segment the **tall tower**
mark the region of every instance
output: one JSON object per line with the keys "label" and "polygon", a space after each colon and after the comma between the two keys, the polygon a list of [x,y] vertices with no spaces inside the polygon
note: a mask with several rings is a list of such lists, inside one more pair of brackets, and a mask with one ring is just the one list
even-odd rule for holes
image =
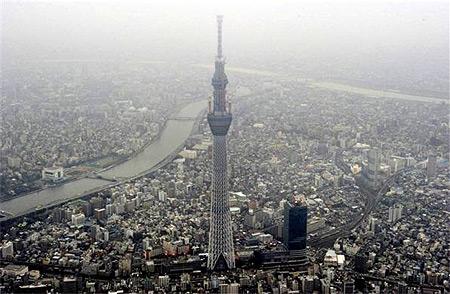
{"label": "tall tower", "polygon": [[232,118],[230,111],[230,103],[227,103],[226,96],[226,86],[228,82],[224,69],[225,61],[222,55],[222,26],[223,16],[217,16],[218,34],[218,42],[217,55],[215,61],[215,71],[212,79],[213,93],[213,103],[209,102],[208,122],[213,136],[213,174],[210,219],[209,245],[208,252],[208,261],[207,266],[209,270],[220,270],[235,268],[233,237],[229,204],[227,169],[227,155],[226,142],[227,134]]}

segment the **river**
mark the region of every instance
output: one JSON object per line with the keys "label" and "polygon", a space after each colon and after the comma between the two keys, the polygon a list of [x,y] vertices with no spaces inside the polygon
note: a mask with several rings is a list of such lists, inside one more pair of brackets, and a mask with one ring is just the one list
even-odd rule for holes
{"label": "river", "polygon": [[[281,78],[284,80],[303,80],[308,85],[313,87],[325,89],[333,91],[352,93],[371,98],[382,98],[397,99],[415,101],[433,103],[444,103],[448,104],[450,103],[449,99],[425,96],[407,94],[391,90],[381,90],[352,86],[347,84],[328,81],[316,81],[312,79],[306,79],[295,74],[285,75],[275,72],[250,68],[234,67],[227,67],[226,71],[230,72],[276,78]],[[214,65],[206,64],[193,64],[194,67],[203,68],[212,70]]]}
{"label": "river", "polygon": [[[134,157],[129,160],[117,165],[110,169],[100,173],[101,176],[109,179],[116,178],[121,180],[138,176],[155,167],[162,161],[182,146],[191,133],[196,119],[205,108],[207,104],[206,100],[191,103],[180,110],[173,119],[168,121],[159,138]],[[34,210],[38,206],[46,206],[77,198],[95,191],[105,188],[116,183],[101,179],[81,178],[55,187],[51,187],[19,197],[0,203],[0,209],[15,216],[22,215]]]}
{"label": "river", "polygon": [[423,96],[406,94],[398,92],[371,89],[353,86],[348,85],[339,83],[331,82],[313,82],[312,85],[316,87],[328,89],[334,91],[340,91],[352,93],[373,98],[385,98],[406,100],[415,101],[437,103],[449,103],[449,100],[440,98]]}
{"label": "river", "polygon": [[[189,104],[177,113],[176,117],[182,118],[182,120],[169,120],[159,139],[154,142],[133,158],[99,174],[101,176],[106,179],[113,179],[122,180],[140,175],[158,166],[159,163],[169,156],[181,146],[189,136],[194,125],[195,119],[206,106],[206,101],[200,101]],[[7,201],[0,203],[0,209],[17,216],[32,211],[38,206],[45,206],[77,198],[90,192],[99,190],[114,184],[113,182],[100,179],[83,178],[55,187],[49,188]],[[377,90],[352,86],[344,84],[331,82],[322,82],[309,80],[308,84],[314,87],[324,88],[334,91],[340,91],[353,93],[374,98],[378,98],[383,97],[387,98],[439,103],[449,103],[448,99],[410,95],[397,92]],[[254,75],[270,76],[275,78],[283,76],[278,73],[246,68],[232,67],[228,67],[226,71],[236,72]],[[195,64],[196,67],[211,68],[211,65]]]}

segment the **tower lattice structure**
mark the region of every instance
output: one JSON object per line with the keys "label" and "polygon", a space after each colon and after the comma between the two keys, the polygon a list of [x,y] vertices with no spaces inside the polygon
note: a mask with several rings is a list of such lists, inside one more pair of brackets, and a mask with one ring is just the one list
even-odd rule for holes
{"label": "tower lattice structure", "polygon": [[227,102],[226,93],[226,88],[228,81],[224,70],[225,62],[222,52],[222,26],[223,16],[217,16],[218,36],[218,42],[217,55],[215,61],[215,71],[212,79],[213,93],[213,102],[209,101],[209,112],[207,117],[210,128],[213,135],[213,174],[211,204],[210,215],[210,224],[208,258],[207,268],[211,270],[218,270],[231,269],[235,267],[232,225],[231,224],[231,215],[229,207],[228,182],[227,173],[227,133],[232,120],[231,109],[231,104]]}

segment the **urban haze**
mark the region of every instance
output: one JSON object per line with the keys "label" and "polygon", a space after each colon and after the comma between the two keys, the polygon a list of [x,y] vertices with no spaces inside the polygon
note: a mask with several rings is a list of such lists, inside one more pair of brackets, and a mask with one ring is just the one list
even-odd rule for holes
{"label": "urban haze", "polygon": [[449,52],[449,5],[447,1],[368,0],[274,1],[176,0],[134,1],[78,0],[17,1],[3,0],[1,6],[0,186],[0,293],[326,293],[431,293],[450,293]]}

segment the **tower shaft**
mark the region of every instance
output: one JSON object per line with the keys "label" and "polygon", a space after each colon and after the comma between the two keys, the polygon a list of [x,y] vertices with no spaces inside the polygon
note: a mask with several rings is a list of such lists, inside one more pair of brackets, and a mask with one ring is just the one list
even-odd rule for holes
{"label": "tower shaft", "polygon": [[213,136],[213,178],[211,204],[211,212],[209,240],[209,246],[208,251],[209,255],[207,265],[209,270],[217,270],[230,269],[235,267],[234,255],[233,236],[231,222],[231,215],[229,207],[227,168],[226,136]]}
{"label": "tower shaft", "polygon": [[212,108],[208,114],[208,120],[213,136],[213,174],[210,219],[210,225],[208,255],[208,261],[207,265],[208,269],[213,270],[231,269],[235,267],[233,237],[229,204],[227,168],[227,133],[232,120],[232,116],[226,106],[226,86],[228,82],[224,69],[224,59],[222,55],[222,16],[217,16],[218,32],[218,49],[215,64],[215,71],[212,79],[213,93],[214,99]]}

